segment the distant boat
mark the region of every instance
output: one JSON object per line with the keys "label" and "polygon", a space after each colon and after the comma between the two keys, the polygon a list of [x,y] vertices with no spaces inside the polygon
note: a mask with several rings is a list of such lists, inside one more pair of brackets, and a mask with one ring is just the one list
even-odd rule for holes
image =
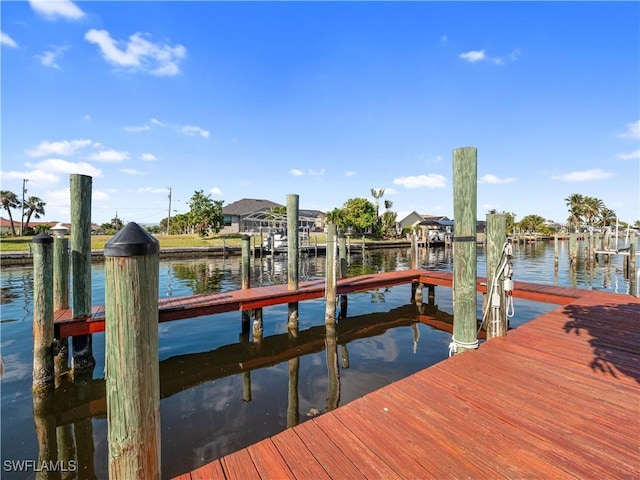
{"label": "distant boat", "polygon": [[282,249],[287,249],[287,237],[285,233],[269,233],[263,242],[263,247],[267,250],[271,251],[273,249],[277,250]]}

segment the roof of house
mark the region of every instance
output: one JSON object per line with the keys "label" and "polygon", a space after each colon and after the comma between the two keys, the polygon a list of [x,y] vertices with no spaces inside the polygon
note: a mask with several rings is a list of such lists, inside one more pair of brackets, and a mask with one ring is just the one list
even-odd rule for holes
{"label": "roof of house", "polygon": [[318,218],[322,218],[326,216],[327,215],[323,212],[318,210],[306,210],[300,209],[299,212],[299,216],[301,217]]}
{"label": "roof of house", "polygon": [[267,200],[261,199],[253,199],[245,198],[224,206],[222,210],[224,215],[234,215],[243,216],[257,211],[264,210],[276,207],[282,207],[283,205]]}

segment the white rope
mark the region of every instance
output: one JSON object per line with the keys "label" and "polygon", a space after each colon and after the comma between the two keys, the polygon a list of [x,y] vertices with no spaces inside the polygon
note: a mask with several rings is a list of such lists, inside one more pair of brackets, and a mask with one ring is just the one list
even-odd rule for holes
{"label": "white rope", "polygon": [[477,349],[479,344],[478,340],[471,342],[463,342],[455,339],[455,338],[452,334],[452,340],[449,346],[449,357],[457,353],[459,347],[467,349]]}

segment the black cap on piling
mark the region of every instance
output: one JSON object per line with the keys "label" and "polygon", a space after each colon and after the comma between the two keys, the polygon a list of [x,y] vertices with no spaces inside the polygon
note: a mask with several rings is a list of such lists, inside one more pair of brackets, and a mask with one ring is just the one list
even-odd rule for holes
{"label": "black cap on piling", "polygon": [[243,234],[241,238],[241,239],[245,241],[250,239],[250,236],[246,234]]}
{"label": "black cap on piling", "polygon": [[45,233],[41,233],[33,237],[32,242],[35,243],[40,244],[44,244],[53,243],[53,237]]}
{"label": "black cap on piling", "polygon": [[135,222],[130,222],[121,230],[112,237],[105,245],[104,255],[110,257],[119,257],[142,256],[157,254],[159,251],[159,241]]}

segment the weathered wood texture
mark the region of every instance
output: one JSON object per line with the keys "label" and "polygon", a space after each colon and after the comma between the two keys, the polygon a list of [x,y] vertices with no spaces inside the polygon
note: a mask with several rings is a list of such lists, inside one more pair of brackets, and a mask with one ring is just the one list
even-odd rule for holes
{"label": "weathered wood texture", "polygon": [[475,285],[477,274],[476,232],[477,198],[477,149],[473,147],[466,147],[453,150],[453,193],[455,226],[454,239],[455,256],[453,254],[454,293],[454,333],[452,337],[456,354],[472,348],[477,339],[476,310],[477,302]]}
{"label": "weathered wood texture", "polygon": [[325,324],[331,324],[335,323],[336,317],[337,274],[336,267],[336,226],[330,223],[327,226],[326,244],[327,243],[325,275],[325,291],[326,293]]}
{"label": "weathered wood texture", "polygon": [[[160,434],[158,340],[158,300],[159,260],[157,251],[146,255],[134,254],[130,256],[110,256],[110,246],[108,241],[105,250],[105,290],[107,321],[105,348],[105,361],[110,479],[124,479],[135,478],[160,479]],[[129,224],[120,232],[127,232],[133,224]],[[149,235],[150,240],[157,241]]]}
{"label": "weathered wood texture", "polygon": [[33,238],[34,271],[33,288],[34,295],[33,314],[33,324],[32,328],[34,345],[33,354],[32,386],[34,393],[53,387],[54,383],[54,362],[53,357],[54,323],[53,284],[53,240],[49,235],[41,234]]}
{"label": "weathered wood texture", "polygon": [[53,246],[54,250],[53,258],[54,262],[53,287],[54,290],[53,295],[54,310],[60,310],[69,308],[69,284],[70,278],[69,274],[70,270],[69,259],[69,242],[67,238],[54,238]]}
{"label": "weathered wood texture", "polygon": [[640,478],[639,450],[640,406],[640,300],[633,297],[585,290],[583,295],[576,295],[571,302],[469,352],[456,356],[270,438],[182,475],[181,479],[212,478],[241,479],[374,478],[380,479],[425,478],[596,478],[621,479]]}
{"label": "weathered wood texture", "polygon": [[[506,231],[506,216],[498,214],[486,214],[486,238],[487,290],[493,293],[486,299],[489,306],[488,312],[486,316],[485,324],[487,335],[487,339],[505,335],[507,331],[506,300],[503,283],[504,277],[504,272],[499,270],[502,266],[505,259],[503,255],[505,244],[507,240]],[[496,300],[498,302],[498,306],[493,305]],[[495,300],[491,297],[496,296]]]}
{"label": "weathered wood texture", "polygon": [[[85,318],[91,314],[92,310],[91,285],[91,211],[92,177],[78,174],[70,174],[71,223],[71,257],[73,317],[78,318]],[[92,352],[92,339],[90,335],[73,337],[73,367],[75,373],[86,373],[92,371],[95,363]]]}

